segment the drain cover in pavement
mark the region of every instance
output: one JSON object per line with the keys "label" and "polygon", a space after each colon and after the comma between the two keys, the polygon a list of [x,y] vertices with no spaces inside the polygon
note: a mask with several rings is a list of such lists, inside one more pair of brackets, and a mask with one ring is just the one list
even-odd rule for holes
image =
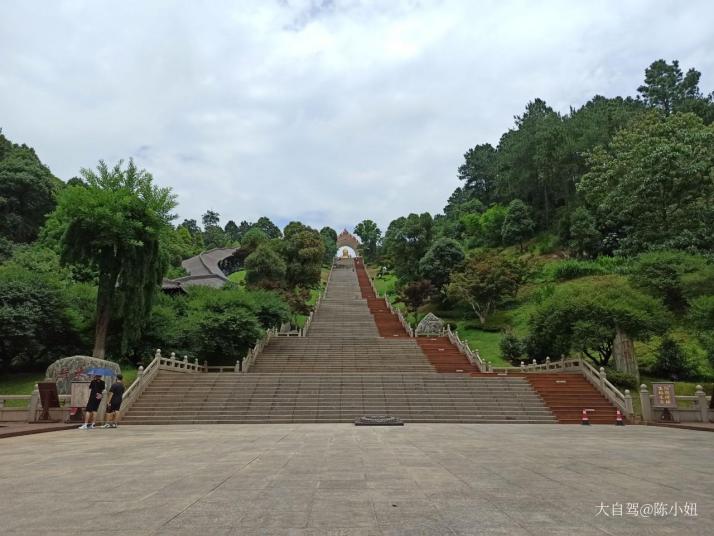
{"label": "drain cover in pavement", "polygon": [[355,420],[355,426],[403,426],[404,422],[400,419],[392,416],[376,415],[372,415],[370,416],[364,416],[360,417]]}

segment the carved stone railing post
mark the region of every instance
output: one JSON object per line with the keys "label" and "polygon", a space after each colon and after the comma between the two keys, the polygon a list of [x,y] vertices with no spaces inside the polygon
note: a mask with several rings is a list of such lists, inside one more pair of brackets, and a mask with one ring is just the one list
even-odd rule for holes
{"label": "carved stone railing post", "polygon": [[697,398],[697,406],[700,412],[701,421],[704,423],[709,423],[709,408],[706,394],[703,389],[702,385],[697,385],[696,388],[695,395]]}
{"label": "carved stone railing post", "polygon": [[607,379],[606,371],[605,371],[604,367],[600,367],[599,372],[600,381],[601,387],[601,391],[605,391],[606,387],[605,383]]}
{"label": "carved stone railing post", "polygon": [[39,389],[36,383],[32,392],[30,400],[28,405],[27,422],[29,423],[37,421],[37,413],[39,406]]}
{"label": "carved stone railing post", "polygon": [[625,405],[625,412],[628,417],[632,416],[634,413],[633,403],[629,388],[624,391]]}
{"label": "carved stone railing post", "polygon": [[238,359],[235,364],[234,368],[234,372],[237,373],[241,371],[240,360]]}
{"label": "carved stone railing post", "polygon": [[652,419],[652,412],[650,396],[646,384],[642,384],[640,388],[640,397],[642,416],[644,421],[649,423]]}
{"label": "carved stone railing post", "polygon": [[547,356],[545,362],[545,366],[546,370],[548,370],[550,369],[551,361],[549,356]]}

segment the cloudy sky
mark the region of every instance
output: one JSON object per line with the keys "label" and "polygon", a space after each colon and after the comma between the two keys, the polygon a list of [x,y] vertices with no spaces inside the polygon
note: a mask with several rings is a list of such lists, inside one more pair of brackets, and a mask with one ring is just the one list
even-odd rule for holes
{"label": "cloudy sky", "polygon": [[582,2],[432,1],[213,1],[209,2],[4,0],[0,12],[0,127],[10,140],[31,144],[56,175],[66,180],[101,159],[111,162],[131,157],[152,173],[159,184],[172,186],[179,196],[179,216],[197,218],[208,208],[219,211],[223,220],[254,220],[265,214],[281,225],[295,218],[315,226],[350,227],[365,217],[376,220],[384,229],[391,219],[412,212],[439,212],[458,183],[455,172],[468,148],[481,142],[495,143],[528,101],[539,96],[561,112],[582,104],[594,95],[635,95],[645,67],[657,58],[679,59],[682,67],[702,70],[702,90],[714,90],[714,3],[709,1],[594,1]]}

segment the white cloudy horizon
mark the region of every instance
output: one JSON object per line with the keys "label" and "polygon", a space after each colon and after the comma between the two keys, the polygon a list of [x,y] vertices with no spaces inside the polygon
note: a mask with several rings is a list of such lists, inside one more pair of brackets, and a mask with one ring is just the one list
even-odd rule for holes
{"label": "white cloudy horizon", "polygon": [[467,149],[485,141],[495,144],[530,100],[540,97],[562,114],[596,96],[635,96],[646,68],[654,59],[679,60],[683,70],[693,67],[702,72],[700,87],[707,92],[714,90],[714,34],[710,30],[714,5],[708,1],[676,2],[619,1],[477,2],[466,0],[373,2],[342,1],[141,2],[9,0],[3,3],[0,31],[0,128],[11,141],[31,145],[56,176],[66,180],[102,159],[110,163],[130,157],[178,194],[180,218],[197,218],[208,209],[221,213],[222,223],[268,217],[281,226],[295,219],[317,227],[349,228],[365,218],[376,220],[383,231],[392,219],[413,212],[440,212],[459,183],[455,174]]}

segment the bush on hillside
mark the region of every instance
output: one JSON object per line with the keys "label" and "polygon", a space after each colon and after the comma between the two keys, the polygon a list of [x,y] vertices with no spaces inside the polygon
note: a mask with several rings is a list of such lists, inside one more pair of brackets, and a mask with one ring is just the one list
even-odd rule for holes
{"label": "bush on hillside", "polygon": [[513,364],[516,365],[520,364],[521,358],[524,353],[524,343],[510,330],[505,330],[500,342],[500,348],[502,356]]}
{"label": "bush on hillside", "polygon": [[554,281],[565,281],[589,276],[602,275],[607,273],[606,269],[596,262],[571,259],[553,263],[547,266],[545,271],[547,276]]}
{"label": "bush on hillside", "polygon": [[614,369],[609,368],[606,370],[607,378],[617,388],[635,390],[638,386],[637,379],[634,375]]}
{"label": "bush on hillside", "polygon": [[653,371],[657,376],[671,378],[672,380],[685,379],[695,376],[696,372],[694,364],[688,359],[683,349],[678,342],[669,336],[664,336],[658,349],[657,356]]}

